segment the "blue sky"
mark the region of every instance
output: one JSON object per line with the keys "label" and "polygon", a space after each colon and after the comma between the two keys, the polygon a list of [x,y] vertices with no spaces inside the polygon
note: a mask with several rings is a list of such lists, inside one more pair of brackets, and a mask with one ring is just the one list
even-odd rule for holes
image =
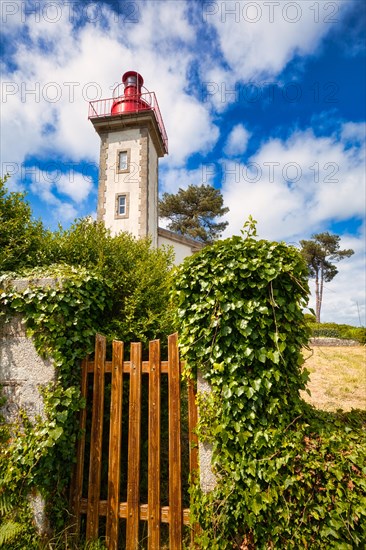
{"label": "blue sky", "polygon": [[169,155],[160,161],[160,191],[174,192],[190,184],[210,183],[221,188],[229,210],[227,236],[238,233],[250,213],[258,222],[259,237],[295,243],[323,230],[341,234],[341,248],[353,248],[356,254],[339,264],[339,274],[325,289],[322,320],[365,325],[365,37],[366,9],[363,0],[302,1],[125,1],[93,2],[5,0],[1,3],[2,32],[1,171],[11,173],[10,188],[26,190],[35,215],[54,229],[59,222],[66,227],[77,217],[96,214],[99,139],[87,117],[89,100],[111,97],[112,90],[126,70],[136,70],[143,75],[147,89],[156,92],[169,138]]}

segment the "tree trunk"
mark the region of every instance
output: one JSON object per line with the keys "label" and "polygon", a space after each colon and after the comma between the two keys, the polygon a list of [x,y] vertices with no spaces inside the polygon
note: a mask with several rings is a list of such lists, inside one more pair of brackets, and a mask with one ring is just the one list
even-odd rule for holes
{"label": "tree trunk", "polygon": [[323,293],[324,279],[324,271],[323,267],[321,267],[320,276],[320,282],[319,301],[317,313],[318,317],[316,322],[320,323],[320,317],[322,302]]}
{"label": "tree trunk", "polygon": [[320,302],[319,283],[319,272],[320,271],[316,270],[315,279],[315,287],[316,307],[316,322],[319,323],[320,321]]}

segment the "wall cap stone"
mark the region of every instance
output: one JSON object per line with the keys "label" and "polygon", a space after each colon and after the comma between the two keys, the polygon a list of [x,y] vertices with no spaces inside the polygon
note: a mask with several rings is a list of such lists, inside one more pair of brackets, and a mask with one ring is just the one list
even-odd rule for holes
{"label": "wall cap stone", "polygon": [[62,285],[63,278],[59,277],[37,277],[33,278],[29,277],[27,278],[23,278],[7,279],[3,281],[3,286],[7,289],[13,289],[19,292],[26,290],[30,286],[34,287],[47,288],[55,288],[58,286]]}

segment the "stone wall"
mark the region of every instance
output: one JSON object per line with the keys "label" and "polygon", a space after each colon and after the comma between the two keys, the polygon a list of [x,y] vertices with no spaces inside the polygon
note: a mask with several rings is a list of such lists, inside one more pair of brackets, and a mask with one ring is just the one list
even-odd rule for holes
{"label": "stone wall", "polygon": [[6,403],[1,412],[8,423],[16,420],[20,409],[24,409],[31,420],[43,412],[43,402],[38,387],[46,385],[55,379],[55,371],[51,361],[40,357],[36,351],[32,340],[26,336],[24,322],[18,317],[0,327],[0,384],[3,389],[3,394],[6,398]]}
{"label": "stone wall", "polygon": [[[38,387],[46,385],[55,379],[55,370],[51,360],[41,358],[36,351],[33,341],[27,337],[24,323],[19,315],[8,322],[1,321],[0,326],[0,384],[3,388],[3,394],[7,400],[1,412],[9,423],[17,419],[19,409],[24,409],[31,420],[43,412],[43,402]],[[30,281],[26,279],[17,279],[8,284],[18,290],[23,290],[29,286]],[[57,284],[55,279],[39,279],[31,283],[43,287],[53,287]]]}
{"label": "stone wall", "polygon": [[[14,423],[19,419],[19,410],[24,410],[32,422],[38,415],[43,416],[44,411],[43,400],[39,390],[44,386],[55,380],[55,369],[51,360],[40,357],[37,352],[31,338],[27,337],[25,324],[21,317],[17,316],[6,322],[0,318],[0,386],[2,386],[2,394],[6,399],[5,405],[1,408],[0,412],[8,423]],[[34,522],[40,534],[49,533],[49,526],[45,511],[45,503],[43,497],[35,489],[28,497],[33,513]],[[26,279],[13,280],[9,285],[18,290],[23,290],[29,286],[30,281]],[[57,284],[55,279],[40,279],[31,282],[37,286],[48,287],[53,287]]]}
{"label": "stone wall", "polygon": [[338,347],[345,346],[357,346],[361,345],[360,342],[354,340],[348,339],[333,338],[323,337],[315,337],[310,339],[310,344],[314,346],[340,346]]}

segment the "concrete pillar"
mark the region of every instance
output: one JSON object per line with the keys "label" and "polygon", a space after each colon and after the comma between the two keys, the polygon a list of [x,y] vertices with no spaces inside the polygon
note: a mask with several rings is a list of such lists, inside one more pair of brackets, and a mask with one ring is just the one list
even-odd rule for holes
{"label": "concrete pillar", "polygon": [[[216,484],[216,479],[211,467],[212,461],[212,444],[199,442],[199,459],[200,481],[200,487],[203,492],[207,493],[211,491],[215,488]],[[197,392],[202,393],[211,393],[211,387],[207,380],[204,379],[200,371],[198,371],[197,382]],[[199,410],[198,413],[199,416]]]}

